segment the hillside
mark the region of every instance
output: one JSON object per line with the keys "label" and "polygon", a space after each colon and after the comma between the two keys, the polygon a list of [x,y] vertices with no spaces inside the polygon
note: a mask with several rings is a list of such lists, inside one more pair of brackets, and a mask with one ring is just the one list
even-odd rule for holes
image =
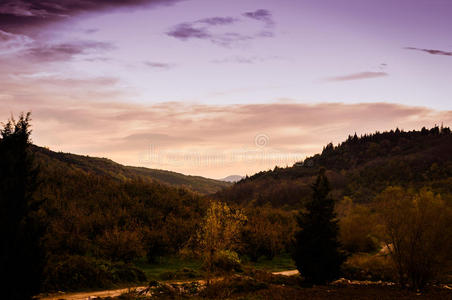
{"label": "hillside", "polygon": [[141,179],[144,180],[156,180],[166,184],[187,188],[193,191],[204,194],[208,194],[216,192],[225,187],[230,186],[230,183],[202,177],[186,175],[170,171],[128,166],[121,165],[109,159],[103,158],[92,157],[52,151],[42,147],[34,146],[33,150],[37,155],[38,160],[45,166],[52,165],[57,168],[64,168],[81,170],[85,172],[121,180]]}
{"label": "hillside", "polygon": [[248,205],[255,205],[260,206],[269,204],[275,207],[301,207],[304,201],[310,197],[310,185],[320,169],[324,168],[333,188],[333,196],[337,199],[348,196],[358,203],[368,203],[387,186],[396,185],[417,189],[427,187],[450,198],[452,190],[452,135],[449,128],[435,128],[406,132],[398,130],[361,136],[351,136],[344,142],[336,146],[328,144],[321,153],[308,158],[304,162],[299,162],[288,168],[276,168],[272,170],[261,172],[240,181],[230,188],[217,193],[216,197],[225,201]]}

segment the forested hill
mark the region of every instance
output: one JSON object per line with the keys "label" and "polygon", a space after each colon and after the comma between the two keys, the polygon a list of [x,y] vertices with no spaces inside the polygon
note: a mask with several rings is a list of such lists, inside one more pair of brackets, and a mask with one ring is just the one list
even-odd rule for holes
{"label": "forested hill", "polygon": [[419,131],[410,131],[392,130],[388,132],[376,133],[359,137],[355,134],[342,143],[336,146],[328,144],[321,153],[308,158],[304,161],[287,168],[276,168],[272,170],[261,172],[242,180],[230,188],[217,193],[215,197],[226,201],[258,206],[269,204],[279,207],[300,207],[304,201],[310,197],[310,185],[320,169],[324,168],[333,188],[333,196],[338,200],[345,196],[351,197],[354,201],[363,203],[372,201],[375,196],[388,186],[397,185],[417,189],[427,187],[450,198],[452,193],[452,135],[449,128],[435,127],[431,129],[424,128]]}
{"label": "forested hill", "polygon": [[57,169],[74,169],[95,175],[99,175],[109,177],[120,180],[140,179],[145,181],[150,180],[156,180],[160,182],[180,187],[184,187],[196,192],[207,194],[216,192],[223,188],[231,185],[230,183],[202,177],[198,176],[191,176],[169,171],[137,167],[125,166],[105,158],[101,158],[77,155],[68,153],[56,152],[37,146],[33,146],[33,150],[36,154],[38,161],[46,170]]}

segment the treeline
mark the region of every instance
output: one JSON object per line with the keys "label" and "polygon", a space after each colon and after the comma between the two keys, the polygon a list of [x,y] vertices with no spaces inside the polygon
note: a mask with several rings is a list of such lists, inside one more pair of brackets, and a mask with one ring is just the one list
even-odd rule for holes
{"label": "treeline", "polygon": [[274,207],[300,208],[311,198],[311,192],[309,187],[314,181],[319,171],[324,168],[332,187],[332,193],[337,200],[345,196],[351,197],[356,203],[369,203],[388,186],[397,185],[407,188],[419,189],[427,187],[449,199],[452,192],[452,135],[449,127],[435,127],[431,129],[424,128],[419,131],[411,131],[395,130],[358,137],[356,134],[337,146],[330,144],[325,147],[321,153],[308,158],[288,168],[276,168],[272,170],[260,172],[244,179],[233,186],[216,193],[216,198],[229,203],[236,203],[242,205],[270,205]]}
{"label": "treeline", "polygon": [[43,147],[32,145],[31,150],[36,155],[36,159],[40,165],[46,165],[50,164],[59,169],[72,169],[79,170],[98,175],[123,181],[130,180],[139,180],[150,181],[154,180],[174,186],[180,187],[184,187],[193,191],[205,194],[213,193],[223,188],[230,186],[230,183],[197,176],[191,176],[169,171],[139,167],[124,166],[106,158],[102,158],[78,155],[69,153],[55,152]]}

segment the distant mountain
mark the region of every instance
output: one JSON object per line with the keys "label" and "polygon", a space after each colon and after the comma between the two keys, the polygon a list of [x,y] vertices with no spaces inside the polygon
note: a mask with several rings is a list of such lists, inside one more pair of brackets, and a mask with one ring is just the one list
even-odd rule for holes
{"label": "distant mountain", "polygon": [[55,152],[45,148],[33,146],[33,150],[36,154],[39,161],[46,165],[52,165],[56,168],[61,168],[81,170],[85,172],[117,179],[122,181],[136,179],[157,181],[174,186],[183,187],[187,188],[193,191],[205,194],[215,193],[223,188],[230,186],[230,183],[222,181],[206,178],[199,176],[192,176],[164,170],[152,169],[141,167],[124,166],[109,159],[78,155],[69,153]]}
{"label": "distant mountain", "polygon": [[260,172],[252,176],[243,179],[227,189],[220,191],[215,195],[218,199],[243,205],[261,206],[269,204],[275,207],[302,207],[304,202],[311,197],[311,190],[310,185],[319,173],[320,169],[324,169],[331,184],[333,197],[338,200],[345,196],[351,197],[355,202],[362,203],[372,202],[376,195],[389,186],[394,185],[417,189],[427,187],[437,193],[441,193],[443,197],[452,203],[452,134],[449,128],[435,127],[431,129],[422,128],[422,130],[405,132],[398,129],[380,133],[376,133],[359,137],[355,134],[342,143],[336,146],[329,144],[325,146],[321,154],[315,155],[295,164],[291,167],[283,168],[276,167],[272,170]]}
{"label": "distant mountain", "polygon": [[226,177],[218,180],[221,180],[219,181],[230,182],[237,182],[243,179],[245,177],[238,175],[231,175]]}

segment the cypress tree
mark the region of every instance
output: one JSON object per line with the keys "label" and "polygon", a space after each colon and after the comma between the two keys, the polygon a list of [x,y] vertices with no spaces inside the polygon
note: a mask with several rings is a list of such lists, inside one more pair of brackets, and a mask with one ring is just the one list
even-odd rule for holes
{"label": "cypress tree", "polygon": [[295,250],[293,256],[300,274],[304,277],[306,282],[313,284],[324,284],[337,278],[340,274],[340,268],[345,258],[344,254],[340,251],[340,244],[338,241],[338,226],[334,209],[334,200],[329,196],[330,188],[328,180],[322,170],[312,187],[313,194],[312,199],[306,205],[306,209],[298,215],[297,220],[300,230],[296,233],[295,240]]}

